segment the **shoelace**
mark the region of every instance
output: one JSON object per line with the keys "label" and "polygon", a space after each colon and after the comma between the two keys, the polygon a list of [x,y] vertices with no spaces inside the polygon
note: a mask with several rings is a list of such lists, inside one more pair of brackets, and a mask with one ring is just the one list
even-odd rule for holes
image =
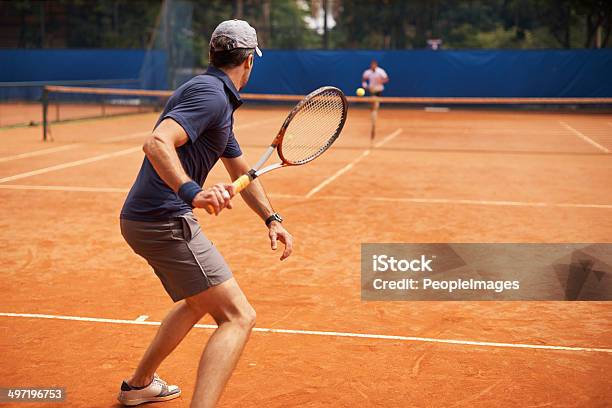
{"label": "shoelace", "polygon": [[168,386],[167,385],[167,383],[163,380],[156,374],[154,374],[154,378],[153,381],[163,386],[164,385]]}

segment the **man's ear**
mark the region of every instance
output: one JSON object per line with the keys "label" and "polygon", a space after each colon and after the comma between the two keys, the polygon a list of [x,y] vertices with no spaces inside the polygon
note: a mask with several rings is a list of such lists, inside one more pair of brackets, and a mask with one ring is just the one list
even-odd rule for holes
{"label": "man's ear", "polygon": [[251,69],[253,65],[254,61],[254,55],[252,54],[250,54],[245,61],[245,68],[247,69]]}

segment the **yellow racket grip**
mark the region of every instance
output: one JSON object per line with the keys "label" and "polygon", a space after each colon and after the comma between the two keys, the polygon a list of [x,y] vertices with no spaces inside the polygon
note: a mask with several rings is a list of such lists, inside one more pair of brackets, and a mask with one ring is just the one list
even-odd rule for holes
{"label": "yellow racket grip", "polygon": [[[246,174],[241,176],[232,183],[233,185],[235,194],[238,194],[250,184],[252,180],[251,176],[248,174]],[[214,214],[214,209],[211,205],[207,205],[205,209],[210,214]]]}
{"label": "yellow racket grip", "polygon": [[235,190],[235,194],[238,194],[250,184],[252,180],[251,176],[248,174],[244,174],[233,182],[234,190]]}

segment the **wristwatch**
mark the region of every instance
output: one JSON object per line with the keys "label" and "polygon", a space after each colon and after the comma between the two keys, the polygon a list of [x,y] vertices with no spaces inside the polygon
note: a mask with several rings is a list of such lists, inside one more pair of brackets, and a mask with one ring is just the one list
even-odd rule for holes
{"label": "wristwatch", "polygon": [[278,213],[273,213],[275,214],[270,215],[265,221],[266,226],[270,227],[269,226],[272,221],[276,221],[280,223],[282,223],[283,219]]}

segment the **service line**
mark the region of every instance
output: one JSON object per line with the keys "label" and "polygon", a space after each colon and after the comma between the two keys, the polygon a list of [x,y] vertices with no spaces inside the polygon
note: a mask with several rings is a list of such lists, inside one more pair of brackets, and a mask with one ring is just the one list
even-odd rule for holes
{"label": "service line", "polygon": [[136,152],[142,149],[138,146],[110,153],[103,154],[83,159],[47,167],[2,178],[0,178],[0,183],[4,183],[46,173],[91,163]]}
{"label": "service line", "polygon": [[[494,206],[511,207],[529,207],[570,208],[607,209],[612,209],[612,204],[598,203],[564,203],[534,202],[503,200],[484,200],[440,198],[398,197],[391,197],[377,196],[373,197],[355,196],[324,195],[315,197],[318,200],[337,201],[341,200],[346,201],[362,201],[423,204],[460,205]],[[28,185],[20,185],[7,184],[0,185],[0,189],[14,190],[52,191],[69,192],[102,193],[127,193],[130,188],[98,187],[72,186]],[[275,193],[269,193],[270,197],[275,199],[306,200],[309,196],[291,194]]]}
{"label": "service line", "polygon": [[[28,152],[2,157],[0,157],[0,163],[15,160],[22,159],[55,153],[73,149],[87,145],[89,143],[83,142],[77,142],[55,147]],[[101,139],[95,143],[109,143],[134,139],[143,137],[152,134],[150,130],[122,135],[116,136]],[[254,121],[240,125],[234,127],[234,130],[241,130],[277,121],[278,123],[279,119],[276,118],[267,119],[258,121]],[[96,144],[92,142],[91,144]]]}
{"label": "service line", "polygon": [[[72,143],[60,146],[37,150],[29,152],[2,157],[0,157],[0,162],[3,162],[33,157],[55,153],[82,147],[88,144],[84,142],[79,142],[75,143]],[[101,139],[98,143],[106,143],[118,141],[129,140],[134,138],[143,137],[151,132],[138,132]]]}
{"label": "service line", "polygon": [[[371,149],[367,149],[349,163],[324,180],[308,192],[305,197],[306,199],[310,198],[339,177],[344,174],[351,170],[354,166],[366,157],[371,153]],[[379,142],[372,147],[377,148],[382,146],[397,136],[403,131],[399,128],[387,135]]]}
{"label": "service line", "polygon": [[[410,342],[421,342],[468,346],[526,349],[560,351],[579,352],[589,352],[612,353],[612,348],[567,346],[518,343],[497,342],[454,339],[445,339],[424,337],[347,332],[308,330],[282,329],[254,327],[253,332],[319,336],[343,338],[354,338],[401,341]],[[134,325],[161,326],[161,322],[144,320],[130,320],[88,317],[42,314],[20,313],[12,313],[0,312],[0,317],[40,319],[49,319],[69,321]],[[203,324],[197,324],[193,327],[204,329],[216,329],[217,325]]]}
{"label": "service line", "polygon": [[601,145],[571,126],[564,122],[560,121],[559,123],[564,127],[575,135],[589,144],[602,151],[605,153],[609,153],[609,149]]}
{"label": "service line", "polygon": [[59,146],[51,148],[42,149],[24,153],[12,155],[10,156],[0,157],[0,162],[4,162],[26,158],[33,157],[50,154],[52,153],[64,151],[76,148],[80,144],[70,144],[68,145]]}
{"label": "service line", "polygon": [[355,164],[356,164],[366,157],[372,152],[368,149],[364,151],[357,157],[348,164],[340,169],[332,175],[324,180],[318,185],[311,190],[306,194],[305,198],[309,198],[331,183],[336,179],[353,168]]}

